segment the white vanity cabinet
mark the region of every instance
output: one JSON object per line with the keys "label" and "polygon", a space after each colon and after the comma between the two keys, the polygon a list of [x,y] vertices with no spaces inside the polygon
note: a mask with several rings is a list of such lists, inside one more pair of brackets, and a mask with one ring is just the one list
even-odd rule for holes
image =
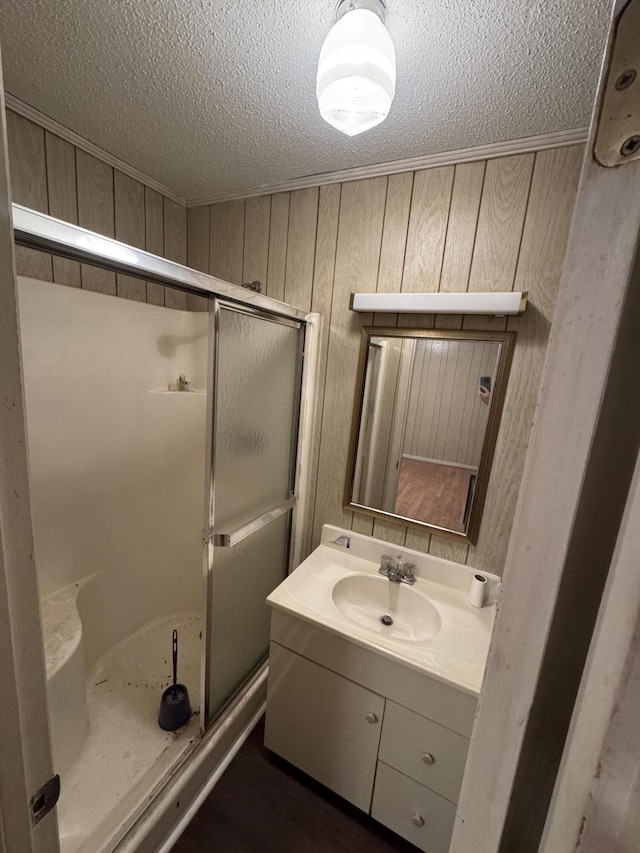
{"label": "white vanity cabinet", "polygon": [[434,853],[444,853],[448,850],[469,742],[467,738],[388,699],[386,704],[371,813],[373,817],[424,850]]}
{"label": "white vanity cabinet", "polygon": [[376,767],[385,700],[375,693],[272,642],[270,649],[270,672],[268,708],[265,730],[266,746],[364,811],[369,811]]}
{"label": "white vanity cabinet", "polygon": [[265,745],[426,852],[447,853],[449,846],[474,715],[477,697],[276,609],[272,612],[271,649],[265,735]]}

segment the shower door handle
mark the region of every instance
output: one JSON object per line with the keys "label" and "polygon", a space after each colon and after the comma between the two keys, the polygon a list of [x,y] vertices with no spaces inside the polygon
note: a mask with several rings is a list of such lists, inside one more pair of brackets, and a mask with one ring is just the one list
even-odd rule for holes
{"label": "shower door handle", "polygon": [[238,528],[234,531],[230,533],[219,533],[211,530],[210,537],[212,542],[215,547],[231,547],[261,529],[292,509],[295,505],[295,497],[291,496],[287,501],[278,507],[265,513],[252,521]]}

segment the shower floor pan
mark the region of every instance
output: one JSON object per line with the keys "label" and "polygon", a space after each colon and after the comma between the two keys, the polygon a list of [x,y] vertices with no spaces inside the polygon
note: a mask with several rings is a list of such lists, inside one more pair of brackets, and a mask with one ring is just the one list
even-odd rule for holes
{"label": "shower floor pan", "polygon": [[[201,643],[201,614],[193,612],[164,616],[147,623],[102,656],[86,678],[89,731],[80,754],[61,775],[61,796],[58,805],[61,853],[90,853],[112,849],[133,813],[145,805],[152,790],[199,735]],[[188,724],[176,733],[161,731],[157,721],[162,692],[171,682],[171,632],[174,627],[179,631],[180,652],[178,673],[180,682],[187,685],[193,714]]]}

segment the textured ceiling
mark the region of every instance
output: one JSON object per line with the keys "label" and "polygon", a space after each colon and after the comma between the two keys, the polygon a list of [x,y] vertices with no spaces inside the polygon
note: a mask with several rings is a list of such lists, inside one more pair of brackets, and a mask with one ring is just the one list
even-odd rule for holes
{"label": "textured ceiling", "polygon": [[322,173],[581,127],[588,124],[612,0],[388,0],[387,25],[396,46],[398,73],[397,94],[387,121],[361,136],[347,138],[323,122],[318,113],[315,95],[316,62],[322,42],[332,22],[334,0],[233,0],[16,0],[0,3],[0,30],[6,90],[116,156],[188,198],[218,195]]}

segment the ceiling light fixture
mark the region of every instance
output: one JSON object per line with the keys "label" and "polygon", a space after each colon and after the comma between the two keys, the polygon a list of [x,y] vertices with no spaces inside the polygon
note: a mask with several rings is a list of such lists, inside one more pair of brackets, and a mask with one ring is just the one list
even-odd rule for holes
{"label": "ceiling light fixture", "polygon": [[396,63],[393,43],[384,23],[386,4],[383,0],[338,0],[335,14],[336,22],[325,39],[319,58],[316,91],[320,113],[327,122],[345,134],[352,136],[374,127],[386,118],[395,93]]}

